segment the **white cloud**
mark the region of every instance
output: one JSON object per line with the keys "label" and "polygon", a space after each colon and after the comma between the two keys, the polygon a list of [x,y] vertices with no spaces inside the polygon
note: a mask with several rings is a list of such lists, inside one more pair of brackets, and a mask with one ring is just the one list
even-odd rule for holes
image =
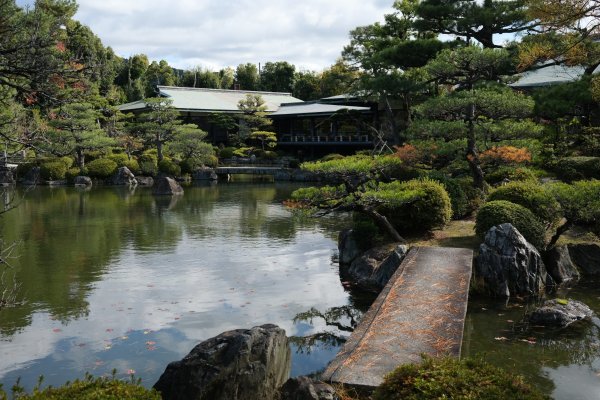
{"label": "white cloud", "polygon": [[306,0],[302,2],[287,0],[244,0],[240,1],[206,0],[201,1],[183,0],[170,1],[160,0],[135,0],[124,2],[116,0],[79,0],[79,10],[75,18],[89,26],[102,40],[104,44],[113,48],[117,54],[125,57],[143,52],[154,60],[166,59],[173,66],[184,68],[199,65],[218,68],[249,62],[258,63],[283,60],[295,64],[298,69],[311,69],[320,70],[332,64],[340,54],[343,47],[348,41],[349,31],[357,26],[369,24],[382,19],[384,14],[390,12],[392,1],[374,0],[370,1],[352,0]]}

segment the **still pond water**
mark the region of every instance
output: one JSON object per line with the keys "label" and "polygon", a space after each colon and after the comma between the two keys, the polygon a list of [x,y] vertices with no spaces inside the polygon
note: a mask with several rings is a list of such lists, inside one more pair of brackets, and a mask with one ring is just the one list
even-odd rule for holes
{"label": "still pond water", "polygon": [[[274,323],[284,328],[289,336],[301,337],[325,331],[341,334],[318,317],[299,321],[293,318],[312,309],[323,312],[339,306],[364,311],[371,300],[352,295],[341,285],[335,260],[337,232],[351,222],[345,215],[312,220],[294,218],[281,204],[297,186],[289,184],[235,184],[189,187],[181,198],[154,198],[148,189],[96,188],[86,192],[72,188],[38,188],[19,195],[18,207],[1,217],[0,233],[5,242],[21,241],[12,264],[18,278],[23,305],[0,311],[0,383],[9,388],[19,376],[27,388],[33,387],[41,374],[45,384],[59,385],[89,372],[95,375],[109,374],[115,368],[120,378],[134,372],[149,387],[158,379],[168,362],[184,357],[195,344],[227,330]],[[503,306],[472,298],[466,322],[463,354],[480,355],[489,361],[520,373],[557,399],[600,399],[600,321],[563,333],[528,330],[520,324],[527,307],[518,305]],[[337,353],[336,340],[307,344],[297,338],[292,347],[292,376],[320,371]],[[564,295],[584,301],[600,314],[600,291],[596,283],[579,286]]]}

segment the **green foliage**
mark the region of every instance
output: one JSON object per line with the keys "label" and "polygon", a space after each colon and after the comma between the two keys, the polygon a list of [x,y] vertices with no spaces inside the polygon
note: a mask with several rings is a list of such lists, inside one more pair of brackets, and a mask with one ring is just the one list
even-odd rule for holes
{"label": "green foliage", "polygon": [[60,160],[51,161],[45,162],[40,165],[40,175],[42,179],[49,180],[60,180],[64,179],[68,168],[67,167],[64,161]]}
{"label": "green foliage", "polygon": [[94,178],[105,179],[110,177],[115,174],[118,168],[117,163],[112,160],[108,159],[99,158],[88,163],[86,166],[89,176]]}
{"label": "green foliage", "polygon": [[344,158],[344,156],[340,154],[334,153],[330,153],[321,158],[320,161],[323,162],[334,160],[339,160]]}
{"label": "green foliage", "polygon": [[127,154],[122,153],[118,153],[116,154],[112,154],[106,157],[106,158],[111,160],[115,162],[116,163],[118,167],[123,167],[129,160]]}
{"label": "green foliage", "polygon": [[416,179],[404,182],[379,183],[376,191],[368,191],[363,195],[367,199],[371,196],[375,196],[379,201],[383,201],[383,205],[379,209],[399,231],[415,231],[422,232],[441,227],[448,223],[452,215],[452,204],[449,196],[442,184],[430,179]]}
{"label": "green foliage", "polygon": [[140,170],[142,174],[150,176],[155,176],[158,172],[158,163],[156,154],[152,152],[144,152],[138,159]]}
{"label": "green foliage", "polygon": [[33,169],[37,165],[34,163],[22,163],[17,166],[16,171],[16,176],[19,177],[23,177]]}
{"label": "green foliage", "polygon": [[221,149],[219,153],[219,158],[224,159],[228,159],[233,157],[234,155],[235,148],[231,147],[226,147],[222,149]]}
{"label": "green foliage", "polygon": [[469,200],[459,181],[451,178],[444,174],[434,171],[428,175],[429,178],[438,182],[444,185],[444,187],[450,198],[452,207],[452,215],[453,219],[461,219],[473,211],[469,206]]}
{"label": "green foliage", "polygon": [[549,398],[524,382],[523,378],[512,374],[479,360],[466,359],[460,360],[451,357],[437,358],[424,357],[423,361],[419,364],[408,364],[402,365],[385,377],[384,382],[374,391],[373,400],[397,400],[448,399],[474,399],[497,400],[513,399],[526,400],[544,400]]}
{"label": "green foliage", "polygon": [[74,159],[73,158],[68,156],[63,156],[65,157],[61,157],[57,160],[63,163],[67,169],[71,168],[72,167],[74,163]]}
{"label": "green foliage", "polygon": [[493,190],[488,197],[488,201],[505,200],[522,206],[528,209],[543,223],[547,226],[551,226],[557,223],[561,215],[561,207],[552,194],[541,185],[535,181],[525,181],[523,182],[510,182]]}
{"label": "green foliage", "polygon": [[561,178],[567,181],[573,181],[587,178],[600,179],[600,157],[565,157],[557,161],[555,169],[556,174]]}
{"label": "green foliage", "polygon": [[264,152],[266,146],[273,149],[276,145],[277,141],[276,133],[267,131],[255,131],[250,134],[250,139],[258,140],[261,144],[262,149]]}
{"label": "green foliage", "polygon": [[176,163],[170,159],[166,158],[158,162],[158,170],[161,172],[173,177],[176,177],[181,175],[181,167]]}
{"label": "green foliage", "polygon": [[353,213],[353,222],[352,226],[353,232],[353,236],[360,250],[365,251],[384,241],[384,238],[379,229],[372,220],[359,213]]}
{"label": "green foliage", "polygon": [[527,167],[504,166],[500,166],[485,174],[485,178],[488,183],[492,185],[498,184],[506,180],[511,181],[537,181],[539,172]]}
{"label": "green foliage", "polygon": [[309,162],[301,164],[301,168],[310,172],[335,179],[345,176],[366,177],[377,175],[380,176],[390,176],[398,169],[402,167],[402,161],[398,158],[386,156],[375,157],[365,156],[351,156],[338,159],[326,161]]}
{"label": "green foliage", "polygon": [[[112,400],[161,400],[160,394],[153,389],[147,389],[142,386],[139,380],[135,380],[132,375],[130,382],[117,379],[114,376],[110,377],[94,377],[87,373],[84,379],[66,383],[65,385],[58,387],[49,387],[42,390],[36,387],[31,394],[25,393],[24,389],[17,385],[13,388],[18,395],[16,398],[20,400],[61,400],[65,399],[74,400],[89,400],[93,399]],[[7,399],[8,395],[0,388],[0,399]]]}
{"label": "green foliage", "polygon": [[65,177],[68,181],[72,182],[77,176],[81,175],[81,170],[77,167],[72,167],[74,168],[69,168],[66,172]]}
{"label": "green foliage", "polygon": [[518,204],[503,200],[486,202],[478,211],[476,219],[476,232],[482,239],[490,228],[505,223],[511,223],[523,236],[526,240],[539,249],[543,249],[545,241],[545,229],[541,221],[528,209]]}
{"label": "green foliage", "polygon": [[141,172],[140,166],[138,161],[134,159],[131,159],[124,162],[123,162],[122,166],[127,167],[133,174],[137,174],[140,172]]}
{"label": "green foliage", "polygon": [[591,180],[587,181],[578,181],[571,184],[559,183],[549,185],[549,190],[560,203],[564,217],[571,223],[586,226],[599,236],[600,232],[600,181],[596,180]]}

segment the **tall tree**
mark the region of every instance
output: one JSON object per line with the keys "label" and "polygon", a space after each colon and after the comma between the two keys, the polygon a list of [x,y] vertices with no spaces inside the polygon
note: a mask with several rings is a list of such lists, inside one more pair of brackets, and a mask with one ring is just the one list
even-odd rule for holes
{"label": "tall tree", "polygon": [[82,170],[85,166],[85,152],[90,151],[103,149],[115,144],[114,139],[108,137],[105,132],[100,126],[98,120],[100,115],[89,103],[72,103],[65,105],[58,109],[52,114],[52,118],[49,122],[50,128],[47,136],[48,140],[44,147],[52,154],[61,156],[68,155],[74,155],[78,166]]}
{"label": "tall tree", "polygon": [[291,93],[293,90],[295,70],[295,66],[285,61],[279,61],[277,62],[267,62],[265,64],[260,72],[260,86],[261,90],[276,92],[284,92]]}
{"label": "tall tree", "polygon": [[169,66],[168,62],[164,60],[160,60],[159,62],[153,61],[148,67],[145,72],[144,81],[145,79],[145,97],[151,97],[156,96],[157,92],[156,88],[158,85],[169,86],[175,85],[177,79],[171,66]]}
{"label": "tall tree", "polygon": [[244,141],[252,135],[252,133],[260,131],[268,131],[273,122],[267,115],[267,106],[263,98],[258,94],[247,94],[245,98],[239,101],[238,108],[243,113],[240,119],[239,129],[238,133],[240,142]]}
{"label": "tall tree", "polygon": [[484,176],[479,157],[478,142],[478,127],[491,121],[523,119],[532,114],[534,105],[533,100],[507,88],[490,86],[488,84],[498,79],[511,65],[509,53],[503,49],[485,49],[475,46],[468,46],[451,50],[444,50],[424,68],[438,84],[450,85],[456,89],[447,94],[429,99],[418,107],[418,114],[426,119],[419,127],[427,132],[428,120],[438,120],[434,127],[439,129],[439,123],[450,124],[462,123],[462,128],[467,139],[466,158],[472,174],[474,187],[484,190]]}
{"label": "tall tree", "polygon": [[160,163],[164,158],[163,150],[164,145],[176,139],[179,134],[183,132],[190,133],[201,131],[195,124],[184,124],[179,118],[179,113],[172,105],[172,100],[163,98],[150,98],[145,100],[147,106],[149,111],[141,114],[134,123],[130,124],[130,131],[135,135],[141,138],[147,143],[151,144],[157,149],[157,158]]}
{"label": "tall tree", "polygon": [[503,47],[498,42],[498,35],[507,34],[514,34],[531,29],[536,25],[528,18],[526,5],[524,0],[485,0],[481,1],[469,0],[422,0],[416,7],[415,11],[418,18],[415,22],[415,28],[419,30],[451,35],[461,38],[468,44],[473,39],[480,43],[484,48],[494,48]]}
{"label": "tall tree", "polygon": [[235,84],[237,84],[241,90],[259,90],[259,79],[260,81],[257,65],[250,63],[245,64],[239,64],[236,69],[235,74]]}
{"label": "tall tree", "polygon": [[296,97],[302,100],[308,101],[309,100],[315,100],[321,97],[320,90],[320,76],[313,71],[300,71],[295,74],[294,83],[292,94]]}

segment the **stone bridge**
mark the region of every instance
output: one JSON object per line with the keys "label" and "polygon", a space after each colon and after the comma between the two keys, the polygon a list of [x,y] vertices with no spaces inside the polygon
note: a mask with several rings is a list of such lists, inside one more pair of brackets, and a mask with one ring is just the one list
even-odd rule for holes
{"label": "stone bridge", "polygon": [[436,356],[445,355],[460,356],[471,274],[473,251],[468,249],[429,247],[416,247],[410,251],[336,357],[329,365],[323,375],[324,380],[356,386],[377,387],[383,382],[383,377],[401,364],[421,362],[421,354]]}

